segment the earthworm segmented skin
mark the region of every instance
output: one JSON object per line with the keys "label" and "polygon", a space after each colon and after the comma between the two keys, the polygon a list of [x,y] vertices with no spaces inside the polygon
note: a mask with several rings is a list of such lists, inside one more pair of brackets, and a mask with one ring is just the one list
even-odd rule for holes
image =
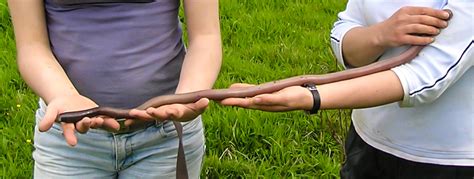
{"label": "earthworm segmented skin", "polygon": [[[185,104],[195,102],[202,98],[206,98],[218,101],[227,98],[237,98],[252,97],[261,94],[275,92],[287,87],[294,86],[299,86],[310,83],[318,85],[330,83],[359,77],[387,70],[408,62],[418,55],[424,46],[412,46],[406,51],[398,56],[388,59],[376,62],[366,66],[322,75],[305,75],[292,77],[276,81],[269,82],[250,87],[231,89],[212,89],[180,94],[158,96],[151,99],[136,108],[143,110],[152,107],[157,107],[169,104]],[[90,109],[63,113],[58,116],[57,122],[75,123],[85,117],[91,117],[103,115],[119,119],[124,118],[131,119],[135,117],[129,115],[130,109],[120,109],[108,107],[96,107]]]}

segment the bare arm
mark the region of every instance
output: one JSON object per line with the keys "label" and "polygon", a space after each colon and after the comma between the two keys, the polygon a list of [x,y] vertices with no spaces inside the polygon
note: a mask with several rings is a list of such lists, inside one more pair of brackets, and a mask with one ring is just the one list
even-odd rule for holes
{"label": "bare arm", "polygon": [[[349,109],[372,107],[397,101],[400,101],[403,97],[403,91],[399,80],[395,73],[389,70],[349,80],[348,80],[317,86],[321,100],[321,109],[338,109],[351,108]],[[251,98],[229,98],[220,102],[224,105],[236,106],[267,111],[272,111],[309,110],[313,107],[313,100],[311,92],[306,88],[299,86],[293,86],[281,90],[272,94],[264,94]],[[231,88],[245,87],[249,84],[234,84]]]}
{"label": "bare arm", "polygon": [[[17,58],[19,70],[23,78],[32,90],[44,100],[48,105],[45,115],[39,124],[39,131],[48,131],[54,123],[57,115],[62,112],[89,108],[97,106],[92,100],[80,95],[67,76],[65,72],[59,64],[53,54],[50,48],[46,27],[43,0],[9,0],[8,3],[13,21],[17,50]],[[68,144],[76,146],[77,140],[74,133],[75,130],[84,133],[92,126],[97,127],[107,126],[106,128],[116,129],[120,126],[112,119],[93,118],[95,119],[86,118],[75,124],[61,124],[64,131],[64,136]]]}
{"label": "bare arm", "polygon": [[[456,82],[472,65],[472,58],[467,51],[473,43],[472,39],[461,36],[451,36],[456,33],[463,34],[469,34],[472,30],[471,26],[463,26],[467,19],[472,16],[471,8],[464,2],[451,3],[448,8],[457,11],[450,23],[450,27],[444,29],[435,42],[426,46],[424,52],[409,63],[382,72],[353,79],[318,86],[318,90],[321,98],[321,109],[364,108],[377,106],[400,101],[412,106],[429,103],[435,100],[448,88]],[[293,86],[281,90],[272,94],[265,94],[250,98],[245,99],[239,98],[231,98],[223,100],[221,103],[225,105],[230,105],[267,111],[286,111],[303,109],[307,110],[311,109],[313,105],[312,94],[305,88],[298,86]],[[428,85],[433,86],[433,83],[424,83],[425,79],[427,81],[442,81],[428,90],[420,91]],[[354,33],[363,33],[364,29],[357,31],[354,27]],[[248,86],[246,85],[233,85],[233,87]],[[351,39],[351,35],[345,34],[349,38],[345,40]],[[353,37],[353,40],[359,37]],[[458,64],[454,66],[451,64]]]}
{"label": "bare arm", "polygon": [[202,0],[198,1],[192,0],[185,0],[184,3],[186,22],[188,28],[189,46],[182,69],[179,84],[177,89],[177,93],[180,93],[212,88],[220,69],[222,56],[221,47],[221,42],[218,7],[218,0]]}
{"label": "bare arm", "polygon": [[[218,0],[185,0],[184,5],[187,28],[188,26],[189,47],[182,66],[179,83],[177,88],[176,93],[184,93],[212,88],[220,70],[222,56],[218,6]],[[194,103],[186,104],[174,104],[162,106],[158,108],[149,108],[145,111],[134,109],[129,113],[136,118],[158,120],[169,119],[179,121],[188,121],[194,119],[204,111],[208,104],[208,99],[202,99]]]}
{"label": "bare arm", "polygon": [[8,2],[12,18],[16,40],[18,55],[17,59],[20,73],[25,81],[33,90],[37,94],[41,97],[48,103],[53,99],[59,96],[78,95],[77,91],[61,67],[56,60],[51,51],[49,44],[48,36],[46,30],[45,18],[43,0],[9,0]]}
{"label": "bare arm", "polygon": [[[321,96],[321,109],[326,109],[361,108],[372,107],[390,103],[402,100],[403,96],[403,91],[401,83],[395,73],[389,70],[359,78],[318,86],[318,89]],[[312,106],[312,101],[309,107],[310,109]]]}
{"label": "bare arm", "polygon": [[434,41],[434,36],[439,34],[441,28],[447,27],[447,19],[449,18],[449,14],[445,11],[424,7],[403,7],[394,14],[388,19],[379,23],[365,27],[356,27],[348,31],[342,41],[342,45],[344,60],[347,64],[356,67],[366,65],[375,61],[387,49],[404,45],[426,45]]}

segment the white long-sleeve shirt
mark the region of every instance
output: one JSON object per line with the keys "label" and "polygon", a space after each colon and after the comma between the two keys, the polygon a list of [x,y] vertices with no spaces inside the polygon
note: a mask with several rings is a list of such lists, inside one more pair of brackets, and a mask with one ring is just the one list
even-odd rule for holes
{"label": "white long-sleeve shirt", "polygon": [[[455,15],[449,22],[449,26],[445,29],[435,38],[435,42],[425,47],[413,61],[392,69],[400,79],[404,92],[403,101],[371,108],[353,110],[352,118],[355,129],[364,141],[375,148],[405,159],[418,162],[446,165],[474,166],[474,71],[471,67],[474,63],[474,0],[454,0],[450,1],[432,0],[415,1],[405,0],[349,0],[345,11],[338,14],[339,20],[335,23],[331,33],[331,44],[334,52],[339,62],[344,64],[342,53],[342,41],[345,34],[354,27],[369,26],[386,20],[400,8],[404,6],[421,6],[442,9],[451,9]],[[409,47],[404,46],[386,51],[379,60],[386,59],[399,54]],[[368,83],[377,83],[376,80]]]}

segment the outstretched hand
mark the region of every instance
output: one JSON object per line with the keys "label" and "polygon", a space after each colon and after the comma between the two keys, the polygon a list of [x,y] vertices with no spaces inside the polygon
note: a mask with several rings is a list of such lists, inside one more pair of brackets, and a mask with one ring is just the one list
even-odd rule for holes
{"label": "outstretched hand", "polygon": [[[271,94],[263,94],[248,98],[228,98],[221,101],[220,100],[220,104],[227,106],[236,106],[240,107],[265,111],[278,112],[298,110],[310,110],[313,105],[313,101],[311,92],[307,89],[303,87],[299,86],[291,86],[278,91]],[[240,88],[249,87],[255,85],[247,84],[234,84],[229,87],[232,88]]]}
{"label": "outstretched hand", "polygon": [[[92,108],[97,106],[97,104],[88,98],[80,95],[69,95],[55,98],[49,102],[45,115],[40,122],[38,127],[40,132],[44,132],[49,130],[55,122],[58,115],[64,112],[80,110]],[[101,116],[90,118],[86,117],[76,123],[66,123],[62,122],[61,124],[63,131],[63,135],[66,141],[69,145],[74,146],[77,144],[77,139],[75,135],[75,131],[78,131],[80,133],[86,133],[89,129],[94,128],[101,128],[112,131],[117,131],[120,127],[119,123],[112,118]]]}
{"label": "outstretched hand", "polygon": [[[184,104],[176,104],[164,105],[157,108],[150,107],[144,110],[133,109],[128,113],[132,116],[137,119],[148,121],[146,120],[157,120],[161,121],[168,120],[183,122],[189,121],[194,119],[204,112],[210,102],[207,98],[203,98],[194,103]],[[131,121],[126,121],[126,125],[134,121],[129,120]]]}

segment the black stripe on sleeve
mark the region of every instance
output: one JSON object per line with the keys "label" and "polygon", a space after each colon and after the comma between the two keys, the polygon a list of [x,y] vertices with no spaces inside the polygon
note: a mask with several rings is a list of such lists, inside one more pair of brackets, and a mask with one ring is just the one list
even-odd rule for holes
{"label": "black stripe on sleeve", "polygon": [[450,71],[456,67],[464,56],[465,53],[469,50],[471,46],[474,42],[474,40],[472,40],[470,44],[465,48],[461,55],[455,63],[450,67],[448,69],[444,75],[438,79],[432,84],[431,85],[427,85],[418,90],[414,91],[408,94],[410,95],[414,95],[414,94],[422,92],[424,90],[432,88],[439,82],[446,78]]}

